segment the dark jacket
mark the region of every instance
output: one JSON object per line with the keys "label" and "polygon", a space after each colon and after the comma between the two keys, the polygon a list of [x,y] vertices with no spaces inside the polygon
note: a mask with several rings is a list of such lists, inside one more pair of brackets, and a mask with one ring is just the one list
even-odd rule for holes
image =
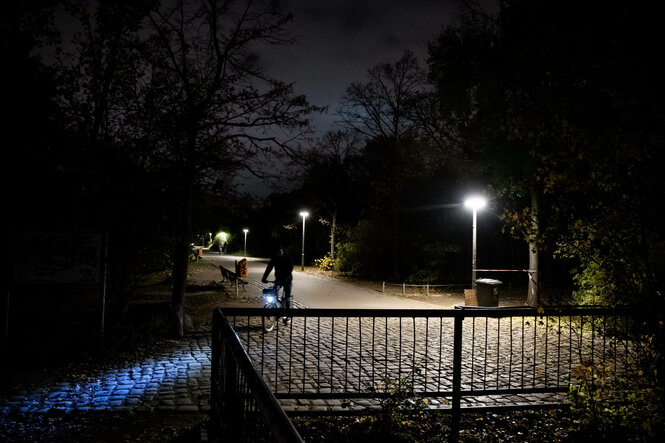
{"label": "dark jacket", "polygon": [[286,255],[278,255],[271,258],[265,271],[262,280],[265,281],[274,268],[275,272],[275,280],[279,282],[287,282],[292,281],[292,277],[293,263],[291,259]]}

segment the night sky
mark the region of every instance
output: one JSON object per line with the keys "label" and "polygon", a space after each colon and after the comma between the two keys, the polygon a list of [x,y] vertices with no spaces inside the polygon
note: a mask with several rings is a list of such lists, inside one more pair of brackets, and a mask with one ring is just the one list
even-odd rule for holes
{"label": "night sky", "polygon": [[[294,84],[295,92],[306,95],[312,104],[327,108],[326,113],[312,115],[312,122],[317,135],[336,127],[336,113],[346,89],[353,82],[365,82],[368,69],[380,63],[395,63],[407,49],[419,58],[422,68],[426,67],[428,42],[435,38],[444,27],[454,21],[458,13],[457,0],[286,0],[282,2],[284,12],[291,12],[294,17],[288,28],[295,41],[291,46],[265,48],[261,53],[261,64],[272,77]],[[241,174],[245,177],[238,182],[246,184],[241,189],[256,195],[265,195],[271,190],[265,183]],[[497,1],[485,0],[480,3],[487,12],[495,14],[498,9]]]}
{"label": "night sky", "polygon": [[439,33],[442,27],[452,21],[456,13],[456,1],[412,0],[285,0],[283,5],[284,11],[290,11],[295,18],[288,28],[297,42],[289,47],[272,48],[263,55],[264,67],[276,78],[289,82],[295,82],[296,91],[306,95],[313,104],[328,107],[328,113],[315,119],[316,130],[323,131],[330,129],[336,119],[334,115],[347,86],[353,81],[364,81],[367,70],[380,63],[395,63],[407,49],[416,54],[425,66],[428,42]]}

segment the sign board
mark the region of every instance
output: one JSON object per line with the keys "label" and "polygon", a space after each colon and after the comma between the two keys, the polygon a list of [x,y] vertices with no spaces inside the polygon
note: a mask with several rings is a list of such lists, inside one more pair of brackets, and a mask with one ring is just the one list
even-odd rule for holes
{"label": "sign board", "polygon": [[99,283],[102,278],[102,266],[104,239],[104,234],[97,232],[33,232],[20,235],[15,241],[15,250],[13,266],[13,278],[15,282],[25,283],[58,284],[86,284],[95,285]]}
{"label": "sign board", "polygon": [[247,259],[243,259],[236,263],[236,274],[241,278],[246,278],[248,274]]}

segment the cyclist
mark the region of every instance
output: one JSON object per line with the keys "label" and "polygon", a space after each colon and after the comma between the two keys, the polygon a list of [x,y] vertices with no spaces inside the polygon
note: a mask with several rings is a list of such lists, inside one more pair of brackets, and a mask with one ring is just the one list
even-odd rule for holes
{"label": "cyclist", "polygon": [[291,309],[292,278],[293,263],[290,257],[286,255],[283,247],[278,247],[275,255],[270,260],[268,264],[261,280],[263,283],[267,283],[267,278],[274,268],[275,274],[275,286],[283,287],[284,293],[284,299],[281,306]]}

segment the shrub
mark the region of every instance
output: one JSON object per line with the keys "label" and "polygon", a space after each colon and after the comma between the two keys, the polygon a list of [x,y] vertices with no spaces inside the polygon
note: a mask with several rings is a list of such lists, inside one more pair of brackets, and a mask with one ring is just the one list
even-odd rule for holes
{"label": "shrub", "polygon": [[335,269],[335,261],[330,255],[326,255],[326,256],[314,260],[315,266],[320,269],[324,271],[331,271]]}
{"label": "shrub", "polygon": [[633,363],[635,376],[628,378],[615,376],[609,364],[584,362],[576,368],[574,373],[580,384],[571,386],[569,392],[573,417],[578,423],[577,429],[571,429],[571,437],[595,441],[632,441],[639,442],[656,441],[657,436],[665,432],[665,411],[663,405],[662,387],[658,383],[658,371],[659,361],[662,357],[654,346],[654,337],[643,335],[633,343],[635,360]]}

